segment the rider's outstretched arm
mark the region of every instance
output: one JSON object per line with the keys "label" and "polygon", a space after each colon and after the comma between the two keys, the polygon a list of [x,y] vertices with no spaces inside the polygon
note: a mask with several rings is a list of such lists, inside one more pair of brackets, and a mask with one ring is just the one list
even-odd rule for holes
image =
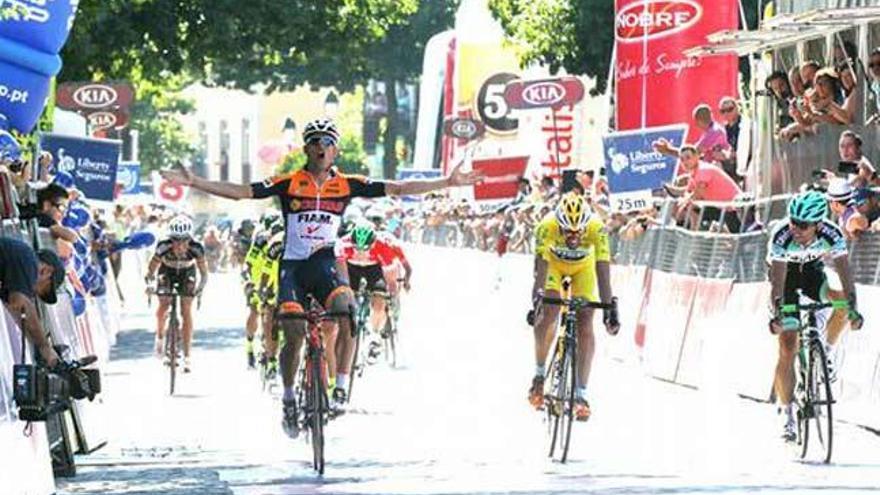
{"label": "rider's outstretched arm", "polygon": [[212,181],[193,175],[191,187],[210,194],[234,200],[247,199],[253,198],[252,189],[250,185],[235,184],[230,182]]}
{"label": "rider's outstretched arm", "polygon": [[186,185],[210,194],[234,200],[247,199],[254,198],[252,186],[219,181],[213,181],[197,176],[187,169],[181,168],[161,170],[162,177],[175,183]]}

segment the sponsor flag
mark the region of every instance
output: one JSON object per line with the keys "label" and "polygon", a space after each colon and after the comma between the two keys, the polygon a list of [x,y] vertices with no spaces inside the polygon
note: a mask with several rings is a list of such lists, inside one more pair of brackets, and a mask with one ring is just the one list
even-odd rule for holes
{"label": "sponsor flag", "polygon": [[506,157],[473,159],[472,164],[473,171],[482,171],[485,175],[484,181],[474,185],[474,198],[479,201],[505,199],[516,197],[518,190],[518,181],[524,175],[529,158],[528,156]]}
{"label": "sponsor flag", "polygon": [[157,202],[176,206],[181,204],[186,198],[189,191],[189,187],[173,183],[163,178],[159,172],[154,170],[151,174],[154,198]]}
{"label": "sponsor flag", "polygon": [[[625,130],[690,122],[692,111],[698,104],[704,103],[715,109],[721,96],[737,97],[738,60],[733,54],[690,59],[682,54],[682,50],[706,43],[706,36],[717,31],[738,29],[739,22],[737,0],[616,0],[615,32],[616,44],[616,117],[618,130]],[[692,129],[688,140],[696,139],[696,130]]]}
{"label": "sponsor flag", "polygon": [[653,149],[652,143],[661,138],[668,140],[675,147],[681,146],[687,129],[687,126],[668,126],[666,127],[612,133],[603,137],[606,173],[613,206],[618,211],[645,208],[652,195],[652,191],[662,188],[663,184],[672,180],[677,170],[677,158],[663,155]]}
{"label": "sponsor flag", "polygon": [[50,134],[41,134],[40,139],[40,149],[51,152],[56,161],[55,169],[49,172],[61,171],[73,176],[76,187],[89,199],[105,201],[112,201],[114,197],[114,191],[117,180],[118,161],[121,148],[121,142],[117,140],[94,139]]}
{"label": "sponsor flag", "polygon": [[44,108],[50,89],[51,79],[61,70],[61,59],[58,54],[66,41],[76,12],[77,0],[53,0],[48,2],[44,1],[0,1],[0,9],[4,10],[5,17],[0,20],[0,113],[6,117],[12,127],[23,133],[30,133]]}

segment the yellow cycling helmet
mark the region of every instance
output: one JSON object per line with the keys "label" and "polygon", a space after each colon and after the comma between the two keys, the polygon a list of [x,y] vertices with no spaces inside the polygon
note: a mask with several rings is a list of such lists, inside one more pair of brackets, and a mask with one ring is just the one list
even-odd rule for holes
{"label": "yellow cycling helmet", "polygon": [[583,196],[572,192],[563,195],[556,208],[555,213],[558,224],[561,229],[571,231],[580,231],[584,229],[591,216],[591,211]]}

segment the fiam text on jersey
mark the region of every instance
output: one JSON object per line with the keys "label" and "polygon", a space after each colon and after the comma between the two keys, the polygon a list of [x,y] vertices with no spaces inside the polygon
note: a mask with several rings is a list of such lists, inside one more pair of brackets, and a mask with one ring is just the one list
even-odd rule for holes
{"label": "fiam text on jersey", "polygon": [[300,213],[297,217],[297,223],[307,223],[330,224],[331,222],[331,215],[326,213],[310,212],[305,213]]}

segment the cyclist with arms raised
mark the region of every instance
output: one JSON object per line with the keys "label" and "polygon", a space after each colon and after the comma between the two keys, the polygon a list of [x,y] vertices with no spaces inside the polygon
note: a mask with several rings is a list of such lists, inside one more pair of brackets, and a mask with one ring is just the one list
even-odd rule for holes
{"label": "cyclist with arms raised", "polygon": [[[583,196],[570,192],[561,198],[554,212],[548,214],[537,226],[535,240],[535,260],[533,298],[536,302],[540,300],[542,290],[545,297],[561,298],[562,279],[567,276],[571,278],[571,296],[584,298],[593,302],[597,302],[596,291],[597,281],[601,302],[610,303],[614,300],[610,280],[610,252],[607,234],[601,221],[593,216]],[[577,377],[576,381],[575,418],[580,421],[586,421],[591,413],[586,392],[595,346],[593,330],[593,308],[578,309],[577,320]],[[534,317],[535,357],[535,374],[529,392],[529,402],[538,409],[543,405],[545,363],[555,332],[551,331],[557,321],[560,310],[559,305],[542,305],[540,311],[530,314],[530,322]],[[615,334],[620,330],[615,311],[606,309],[603,320],[609,334]]]}
{"label": "cyclist with arms raised", "polygon": [[[192,238],[193,225],[191,220],[183,215],[179,215],[171,220],[168,227],[168,238],[158,243],[153,256],[150,261],[145,279],[146,285],[150,288],[158,273],[155,290],[159,297],[159,303],[156,314],[157,320],[157,329],[155,341],[155,352],[160,358],[164,351],[164,339],[167,314],[171,303],[172,290],[177,285],[181,289],[180,307],[182,322],[182,334],[184,358],[184,372],[188,373],[191,369],[190,353],[191,349],[193,327],[192,306],[193,298],[201,293],[207,283],[208,271],[204,246]],[[198,268],[198,285],[196,285],[196,268]]]}
{"label": "cyclist with arms raised", "polygon": [[[797,196],[790,202],[788,210],[789,216],[774,229],[770,237],[768,249],[768,260],[770,264],[771,299],[771,317],[769,325],[772,333],[779,335],[779,352],[775,375],[774,387],[777,398],[784,411],[783,438],[788,441],[796,440],[796,423],[792,402],[795,380],[794,361],[798,343],[798,332],[782,330],[798,330],[800,322],[796,315],[779,315],[780,304],[798,304],[798,288],[805,297],[818,302],[826,298],[827,280],[824,270],[824,260],[828,259],[839,276],[850,303],[849,318],[854,331],[862,327],[863,319],[856,309],[856,292],[848,260],[848,253],[844,234],[836,225],[827,219],[828,207],[824,194],[814,191],[808,191]],[[819,315],[824,321],[819,322],[822,328],[827,321],[828,312]]]}
{"label": "cyclist with arms raised", "polygon": [[[371,224],[363,223],[356,226],[351,233],[343,237],[337,248],[338,256],[347,269],[350,286],[355,289],[359,287],[361,279],[365,281],[367,290],[371,292],[386,292],[393,297],[398,294],[397,282],[393,277],[393,268],[398,261],[403,266],[404,272],[403,284],[405,289],[409,291],[412,269],[399,244],[389,235],[383,235],[376,232]],[[374,294],[371,300],[371,339],[369,352],[370,358],[375,358],[379,350],[378,336],[386,324],[387,316],[385,299],[380,295]],[[345,364],[344,372],[349,371],[352,363],[340,363],[340,368]]]}
{"label": "cyclist with arms raised", "polygon": [[[404,181],[372,181],[367,178],[342,174],[333,165],[338,153],[339,132],[332,121],[321,119],[306,124],[303,134],[307,162],[304,169],[277,176],[260,183],[244,185],[208,180],[194,175],[187,170],[168,170],[161,172],[167,180],[190,186],[208,193],[236,200],[276,197],[280,199],[285,225],[285,245],[279,271],[279,315],[300,314],[305,310],[306,296],[310,293],[329,311],[352,311],[353,295],[338,271],[333,246],[338,237],[344,210],[353,197],[379,197],[387,195],[415,195],[450,187],[470,185],[483,178],[478,172],[461,172],[459,163],[446,178]],[[304,339],[305,322],[294,319],[284,319],[282,324],[286,341],[279,354],[284,389],[282,426],[291,437],[297,435],[294,377]],[[354,351],[349,319],[340,322],[340,337],[345,340],[344,362],[350,362]],[[326,352],[329,370],[335,369],[334,352]],[[337,388],[344,388],[346,377],[341,375],[336,380]],[[325,342],[325,348],[334,349],[334,343],[331,335]]]}

